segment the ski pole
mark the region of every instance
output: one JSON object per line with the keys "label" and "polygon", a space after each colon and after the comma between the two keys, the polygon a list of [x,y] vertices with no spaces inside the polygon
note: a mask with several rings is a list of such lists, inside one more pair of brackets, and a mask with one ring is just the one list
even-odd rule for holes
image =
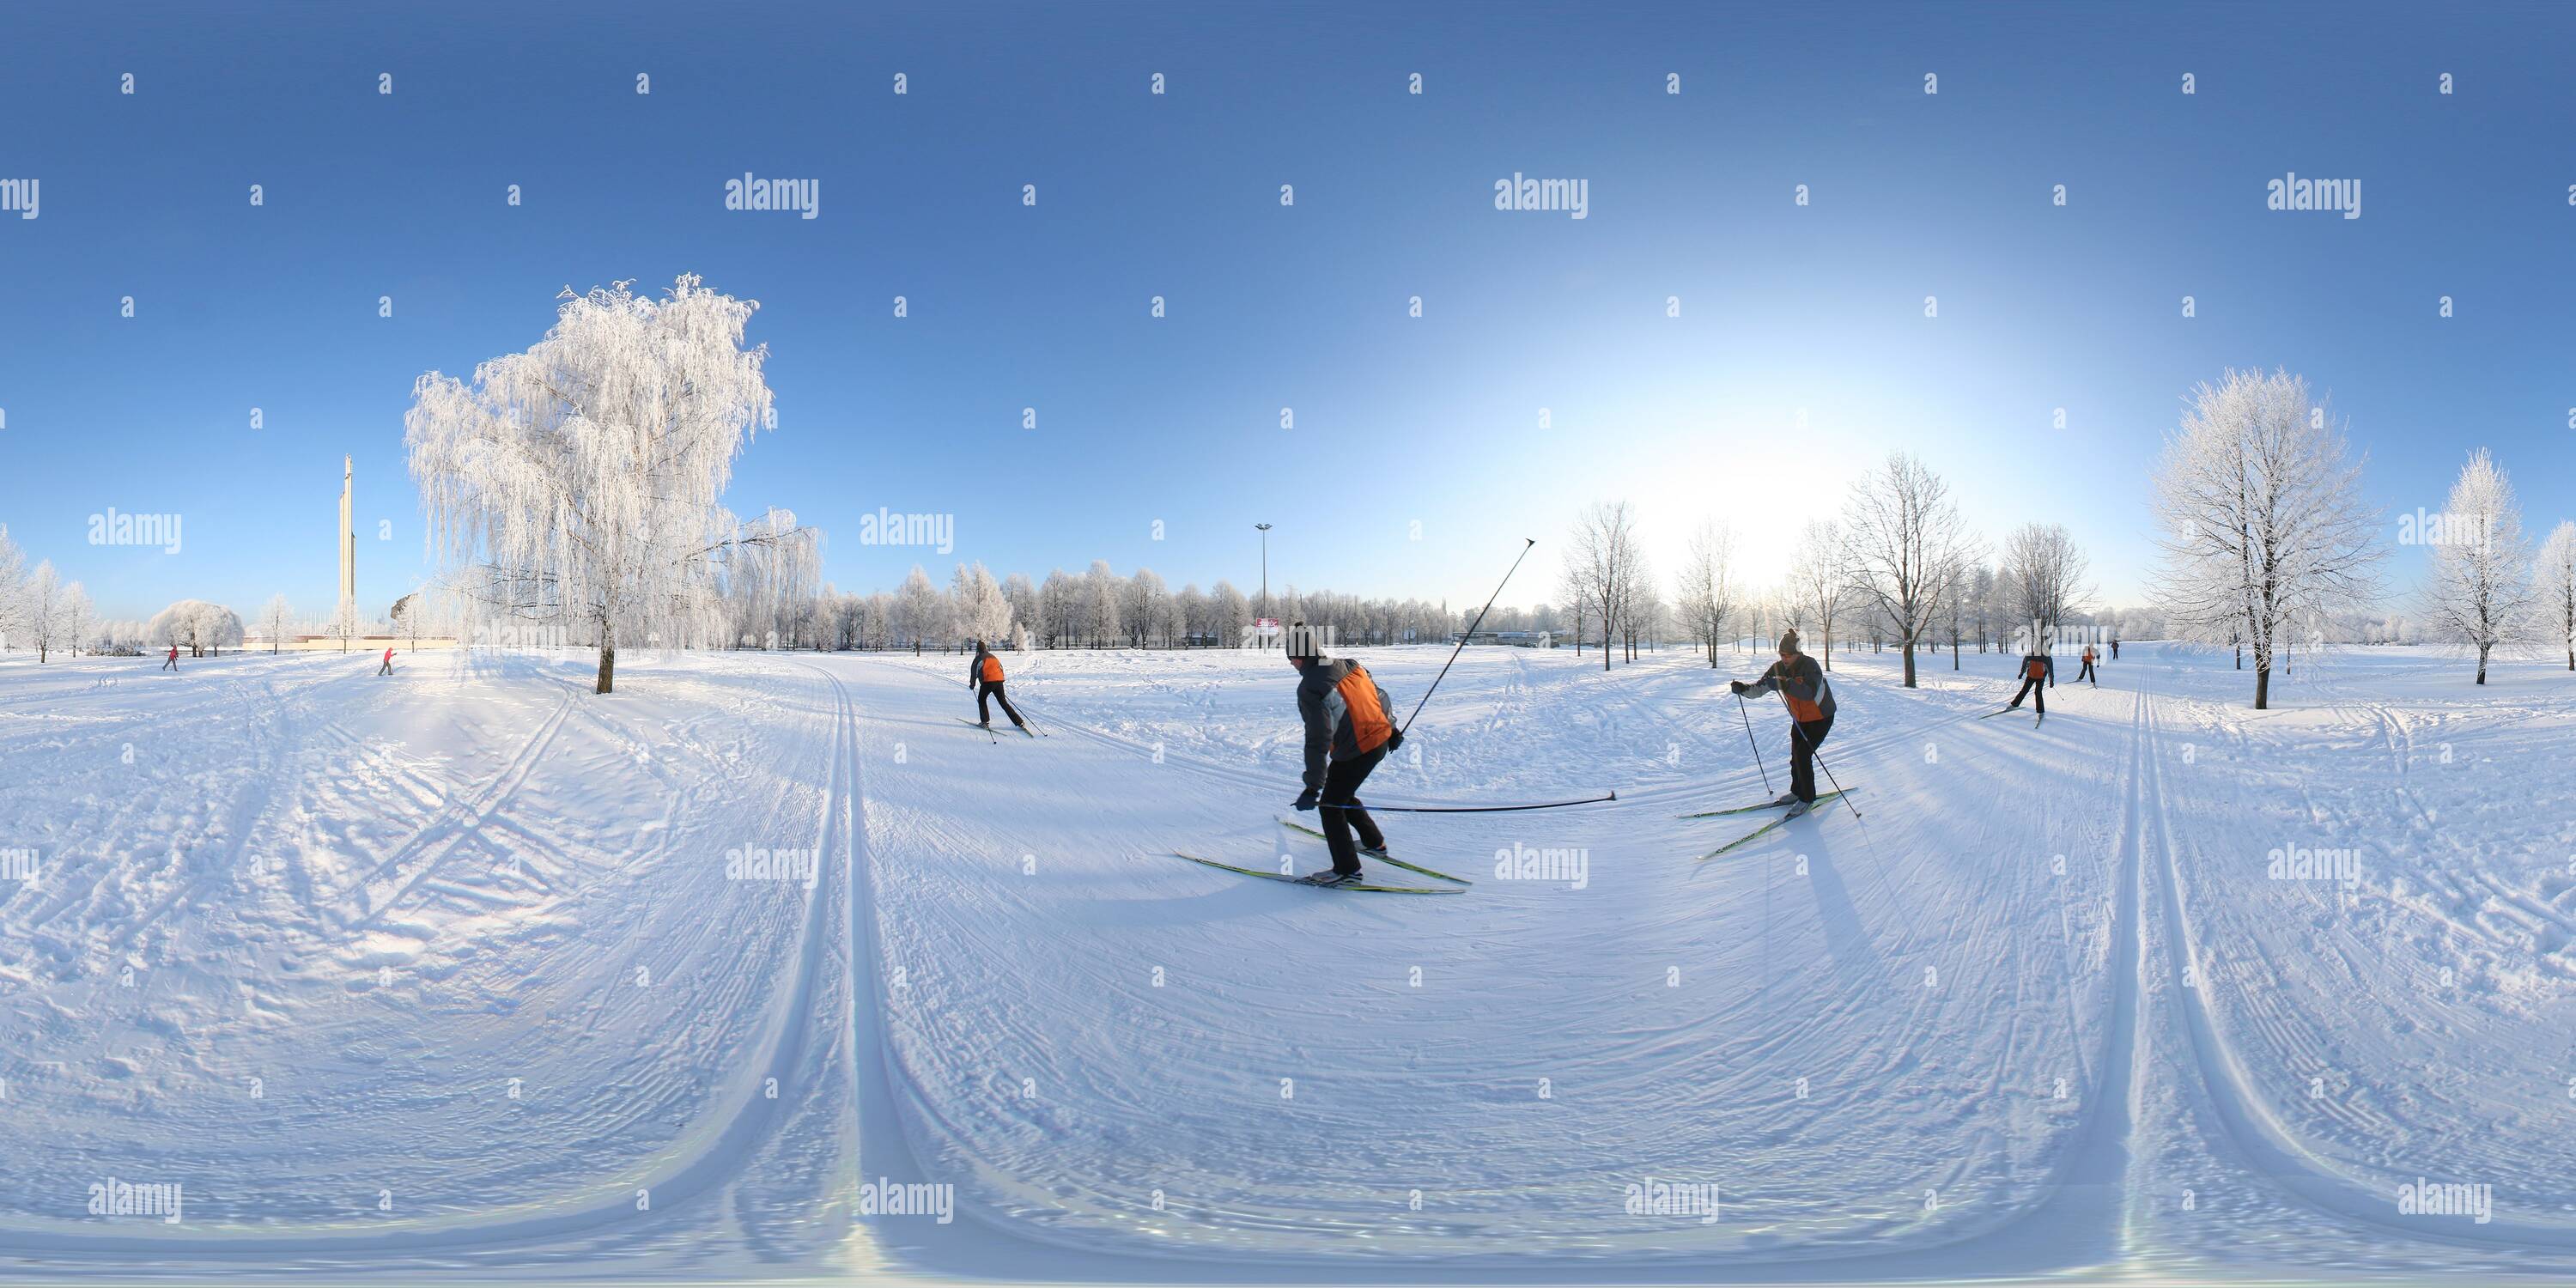
{"label": "ski pole", "polygon": [[[1843,799],[1857,821],[1862,816],[1852,802],[1849,793],[1843,791],[1815,745],[1810,741],[1806,746],[1810,755],[1825,772],[1829,783],[1833,787],[1838,799]],[[1803,730],[1799,728],[1793,714],[1793,737],[1803,739]]]}
{"label": "ski pole", "polygon": [[1766,792],[1768,791],[1767,767],[1763,765],[1759,755],[1758,742],[1750,728],[1749,715],[1741,694],[1739,692],[1739,712],[1744,724],[1745,730],[1757,761],[1757,767],[1761,770]]}
{"label": "ski pole", "polygon": [[1443,813],[1506,812],[1533,810],[1615,801],[1617,796],[1613,791],[1601,796],[1572,800],[1520,805],[1446,807],[1436,806],[1371,806],[1355,803],[1318,802],[1320,808],[1390,812]]}
{"label": "ski pole", "polygon": [[1525,539],[1524,549],[1498,585],[1496,590],[1471,624],[1469,630],[1462,635],[1451,657],[1444,665],[1440,672],[1417,704],[1415,711],[1409,715],[1404,725],[1398,728],[1399,734],[1409,729],[1410,724],[1427,703],[1429,697],[1444,677],[1465,645],[1472,637],[1484,616],[1498,597],[1501,589],[1507,584],[1510,577],[1535,543],[1535,538]]}

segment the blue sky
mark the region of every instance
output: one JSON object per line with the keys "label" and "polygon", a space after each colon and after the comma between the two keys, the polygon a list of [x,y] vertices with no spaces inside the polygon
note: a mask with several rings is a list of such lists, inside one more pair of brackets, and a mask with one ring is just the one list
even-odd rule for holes
{"label": "blue sky", "polygon": [[[2576,207],[2568,7],[2174,6],[1296,6],[266,5],[219,14],[187,4],[12,5],[0,19],[0,177],[41,180],[39,218],[0,215],[0,523],[122,616],[183,596],[328,608],[340,455],[356,458],[362,598],[377,612],[427,571],[400,432],[412,379],[532,344],[563,288],[689,273],[760,303],[780,421],[740,460],[728,500],[740,512],[780,504],[827,531],[827,576],[844,588],[890,587],[914,561],[1037,573],[1101,558],[1182,581],[1258,580],[1254,520],[1272,521],[1271,581],[1478,603],[1525,534],[1542,542],[1507,601],[1543,598],[1571,515],[1594,498],[1632,498],[1667,570],[1701,518],[1732,522],[1752,581],[1772,579],[1803,519],[1837,508],[1849,477],[1899,447],[1949,476],[1978,529],[2062,521],[2090,552],[2103,599],[2135,602],[2151,582],[2146,475],[2187,389],[2230,365],[2290,368],[2333,396],[2391,513],[2435,509],[2470,448],[2495,450],[2537,531],[2576,511]],[[857,518],[878,508],[956,515],[954,553],[861,546]],[[2266,211],[2264,183],[2285,173],[2361,180],[2363,217]],[[723,181],[743,174],[820,180],[819,218],[724,210]],[[1515,173],[1587,180],[1588,217],[1493,209],[1493,182]],[[89,516],[109,509],[184,516],[181,553],[87,544]]]}

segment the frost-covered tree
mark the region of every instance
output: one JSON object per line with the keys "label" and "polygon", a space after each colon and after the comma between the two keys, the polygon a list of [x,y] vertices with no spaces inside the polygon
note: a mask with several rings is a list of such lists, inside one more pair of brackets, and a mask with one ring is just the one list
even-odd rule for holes
{"label": "frost-covered tree", "polygon": [[2569,670],[2576,671],[2576,521],[2561,521],[2551,532],[2542,547],[2538,560],[2539,610],[2558,646],[2566,651]]}
{"label": "frost-covered tree", "polygon": [[1904,687],[1916,687],[1916,645],[1931,631],[1937,610],[1949,595],[1966,556],[1967,532],[1945,481],[1914,458],[1897,451],[1879,469],[1855,481],[1840,527],[1843,565],[1850,582],[1900,648]]}
{"label": "frost-covered tree", "polygon": [[704,289],[696,275],[682,275],[660,300],[636,297],[625,281],[575,297],[567,290],[555,324],[534,347],[480,363],[470,384],[433,371],[419,378],[405,423],[411,471],[423,495],[433,556],[481,570],[470,584],[486,602],[523,619],[561,622],[598,647],[597,693],[612,692],[616,648],[658,634],[675,641],[700,636],[716,608],[716,555],[743,538],[719,504],[735,457],[774,414],[763,372],[767,346],[743,347],[744,327],[758,304]]}
{"label": "frost-covered tree", "polygon": [[2251,652],[2256,673],[2253,708],[2267,708],[2269,683],[2293,622],[2359,609],[2375,596],[2375,570],[2382,552],[2373,539],[2378,517],[2361,492],[2361,462],[2347,459],[2345,440],[2299,376],[2230,370],[2215,384],[2200,384],[2177,432],[2167,440],[2154,482],[2161,551],[2159,599],[2169,618],[2197,641],[2239,645]]}
{"label": "frost-covered tree", "polygon": [[64,586],[62,594],[62,616],[65,627],[63,638],[65,646],[77,656],[84,648],[94,623],[94,605],[82,582],[74,581]]}
{"label": "frost-covered tree", "polygon": [[1220,646],[1232,647],[1239,643],[1249,623],[1251,606],[1245,596],[1228,580],[1220,579],[1212,589],[1210,610],[1217,635],[1216,641]]}
{"label": "frost-covered tree", "polygon": [[23,584],[24,554],[10,538],[5,526],[0,526],[0,646],[13,650],[22,645],[28,635],[29,625]]}
{"label": "frost-covered tree", "polygon": [[203,656],[210,650],[218,653],[223,644],[239,644],[244,636],[240,618],[229,609],[201,600],[188,599],[174,602],[152,618],[143,630],[143,640],[155,647],[177,646],[189,650],[191,656]]}
{"label": "frost-covered tree", "polygon": [[2424,592],[2427,616],[2439,632],[2476,650],[2476,684],[2485,685],[2489,659],[2495,649],[2527,643],[2537,636],[2539,591],[2534,585],[2532,552],[2522,526],[2519,507],[2508,479],[2482,447],[2470,457],[2447,498],[2438,533],[2421,534],[2430,546],[2431,570]]}
{"label": "frost-covered tree", "polygon": [[63,645],[68,624],[64,621],[62,590],[58,575],[50,561],[41,561],[19,590],[29,641],[38,651],[40,664],[44,663],[52,650]]}
{"label": "frost-covered tree", "polygon": [[1107,560],[1095,560],[1082,578],[1081,589],[1088,642],[1097,645],[1115,637],[1121,629],[1121,579],[1116,576]]}
{"label": "frost-covered tree", "polygon": [[293,611],[286,597],[280,593],[272,596],[260,611],[259,618],[261,632],[270,643],[272,654],[277,653],[283,636],[293,623]]}
{"label": "frost-covered tree", "polygon": [[1701,523],[1689,540],[1675,599],[1675,609],[1695,639],[1705,646],[1711,668],[1718,667],[1718,646],[1727,639],[1727,624],[1739,609],[1739,590],[1734,577],[1732,532],[1726,525],[1713,521]]}
{"label": "frost-covered tree", "polygon": [[2032,636],[2024,646],[2045,649],[2057,638],[2063,622],[2083,609],[2091,591],[2085,584],[2089,563],[2064,526],[2033,523],[2015,530],[2005,541],[1999,591],[2008,609],[2012,635]]}
{"label": "frost-covered tree", "polygon": [[1812,620],[1817,627],[1813,643],[1821,646],[1821,666],[1830,671],[1836,619],[1844,614],[1849,585],[1842,549],[1842,534],[1833,521],[1809,521],[1802,530],[1800,545],[1789,575],[1789,592],[1795,605],[1790,621]]}
{"label": "frost-covered tree", "polygon": [[1569,544],[1562,587],[1575,601],[1579,635],[1584,619],[1598,625],[1604,671],[1610,668],[1613,642],[1618,639],[1621,614],[1631,603],[1639,553],[1636,515],[1628,501],[1596,502],[1579,516]]}
{"label": "frost-covered tree", "polygon": [[995,648],[1009,641],[1013,618],[1010,602],[1000,586],[981,562],[956,568],[950,592],[951,608],[960,638],[984,641]]}
{"label": "frost-covered tree", "polygon": [[917,648],[950,637],[947,620],[948,604],[920,565],[914,565],[895,595],[893,627],[896,644],[911,644]]}

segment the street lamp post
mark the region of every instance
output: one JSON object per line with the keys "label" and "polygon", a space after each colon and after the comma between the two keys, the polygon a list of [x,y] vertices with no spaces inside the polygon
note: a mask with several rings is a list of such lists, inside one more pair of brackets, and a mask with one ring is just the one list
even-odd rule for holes
{"label": "street lamp post", "polygon": [[1261,573],[1260,606],[1256,614],[1257,622],[1267,618],[1266,562],[1266,534],[1274,526],[1270,523],[1262,522],[1254,525],[1261,534]]}

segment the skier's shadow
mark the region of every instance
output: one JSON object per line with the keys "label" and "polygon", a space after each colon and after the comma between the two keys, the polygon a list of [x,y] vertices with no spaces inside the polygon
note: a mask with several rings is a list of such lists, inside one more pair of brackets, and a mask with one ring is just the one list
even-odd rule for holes
{"label": "skier's shadow", "polygon": [[[1808,881],[1814,895],[1819,925],[1839,976],[1852,979],[1863,978],[1880,968],[1882,959],[1838,871],[1829,827],[1818,827],[1805,851],[1808,861]],[[1830,824],[1842,820],[1818,820]]]}

